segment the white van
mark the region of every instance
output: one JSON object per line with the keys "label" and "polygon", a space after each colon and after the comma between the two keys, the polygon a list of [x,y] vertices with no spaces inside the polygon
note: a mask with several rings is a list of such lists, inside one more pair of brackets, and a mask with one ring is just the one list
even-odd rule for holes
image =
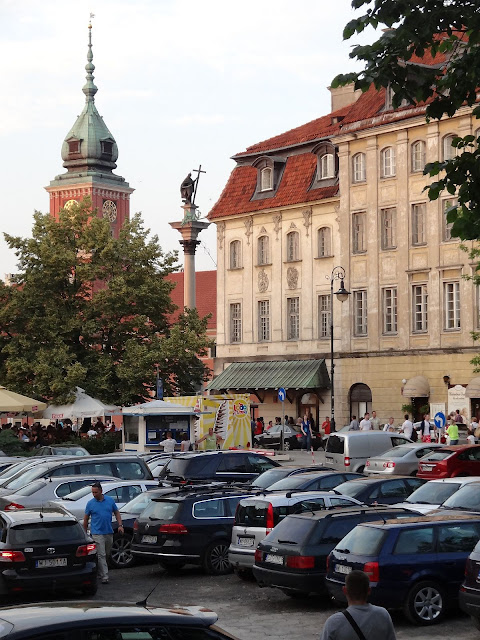
{"label": "white van", "polygon": [[348,471],[362,473],[367,459],[382,453],[396,446],[410,442],[412,441],[403,435],[391,432],[375,431],[349,431],[333,433],[329,436],[325,449],[325,463],[337,470],[342,471]]}

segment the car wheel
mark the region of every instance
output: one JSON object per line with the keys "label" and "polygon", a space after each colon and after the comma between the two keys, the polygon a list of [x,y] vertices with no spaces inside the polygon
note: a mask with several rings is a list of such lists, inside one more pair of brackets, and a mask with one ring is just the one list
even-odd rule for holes
{"label": "car wheel", "polygon": [[170,559],[166,558],[162,558],[159,562],[160,566],[167,571],[174,571],[179,570],[185,566],[186,561],[180,558],[172,558]]}
{"label": "car wheel", "polygon": [[133,566],[135,563],[135,558],[131,551],[132,536],[127,534],[122,535],[118,534],[114,536],[114,537],[110,554],[109,561],[110,566],[114,568],[125,568]]}
{"label": "car wheel", "polygon": [[235,569],[234,572],[238,578],[239,578],[244,581],[255,581],[254,574],[253,576],[253,571],[250,569],[242,568],[244,569]]}
{"label": "car wheel", "polygon": [[363,466],[359,467],[356,471],[356,473],[364,473],[364,470],[365,468],[366,467]]}
{"label": "car wheel", "polygon": [[203,566],[206,572],[211,575],[225,575],[233,570],[228,558],[228,553],[229,543],[223,540],[219,540],[210,544],[205,551],[203,562]]}
{"label": "car wheel", "polygon": [[86,596],[92,596],[96,594],[98,589],[97,583],[96,581],[91,584],[92,585],[82,587],[81,590],[82,594]]}
{"label": "car wheel", "polygon": [[413,586],[409,593],[404,607],[407,618],[414,624],[426,626],[440,622],[444,616],[446,605],[444,590],[436,583],[432,581],[422,581]]}
{"label": "car wheel", "polygon": [[309,592],[294,591],[288,590],[283,590],[282,588],[283,593],[288,596],[294,599],[301,599],[305,598],[309,596]]}

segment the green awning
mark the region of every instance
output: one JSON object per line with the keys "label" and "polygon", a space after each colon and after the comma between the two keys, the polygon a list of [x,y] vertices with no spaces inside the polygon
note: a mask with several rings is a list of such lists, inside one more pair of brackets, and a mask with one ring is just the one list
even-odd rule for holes
{"label": "green awning", "polygon": [[224,371],[207,384],[207,389],[222,391],[232,390],[239,391],[275,389],[281,388],[306,390],[310,389],[329,388],[330,382],[324,358],[319,360],[309,360],[246,362],[238,362],[230,364]]}

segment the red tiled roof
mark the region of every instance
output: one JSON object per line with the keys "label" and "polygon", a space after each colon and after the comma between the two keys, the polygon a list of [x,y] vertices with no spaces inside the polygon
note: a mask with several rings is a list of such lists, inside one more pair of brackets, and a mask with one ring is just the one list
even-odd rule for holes
{"label": "red tiled roof", "polygon": [[219,199],[208,215],[209,219],[213,219],[231,215],[246,213],[296,204],[300,202],[309,202],[334,197],[338,191],[338,185],[309,190],[317,165],[317,158],[312,152],[288,157],[282,178],[276,194],[271,198],[256,200],[251,200],[255,190],[257,172],[256,168],[249,166],[238,166],[233,170],[225,187]]}
{"label": "red tiled roof", "polygon": [[[204,317],[211,312],[212,316],[208,321],[208,329],[216,329],[216,292],[217,288],[216,281],[216,270],[211,271],[202,271],[196,272],[196,295],[197,309],[200,317]],[[178,308],[169,318],[170,322],[175,322],[184,308],[184,272],[178,272],[167,275],[166,279],[176,284],[170,295],[173,302]]]}

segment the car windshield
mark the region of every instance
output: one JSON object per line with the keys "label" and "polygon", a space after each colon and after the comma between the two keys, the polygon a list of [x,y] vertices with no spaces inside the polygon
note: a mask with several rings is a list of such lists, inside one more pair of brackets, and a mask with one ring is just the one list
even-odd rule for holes
{"label": "car windshield", "polygon": [[403,457],[412,451],[412,447],[404,446],[397,446],[385,452],[373,457],[378,458],[388,458],[386,459],[395,458],[399,458]]}
{"label": "car windshield", "polygon": [[39,479],[32,482],[22,488],[17,490],[16,493],[19,495],[28,496],[32,495],[47,485],[43,479]]}
{"label": "car windshield", "polygon": [[282,479],[269,486],[269,490],[280,490],[282,491],[300,488],[304,485],[310,481],[315,479],[316,475],[311,475],[307,476],[300,474],[296,474]]}
{"label": "car windshield", "polygon": [[379,528],[370,526],[358,525],[347,534],[335,547],[338,552],[348,553],[357,555],[368,556],[376,556],[387,533],[387,532]]}
{"label": "car windshield", "polygon": [[291,472],[290,470],[283,468],[277,468],[268,470],[263,473],[254,480],[251,484],[252,486],[262,488],[267,488],[289,475]]}
{"label": "car windshield", "polygon": [[65,499],[75,501],[89,494],[91,494],[92,490],[92,485],[87,485],[78,489],[71,493],[64,496],[63,499]]}
{"label": "car windshield", "polygon": [[292,516],[288,516],[279,522],[265,540],[270,543],[282,543],[301,544],[306,541],[316,524],[316,521],[306,518]]}
{"label": "car windshield", "polygon": [[16,490],[22,488],[28,484],[32,481],[40,477],[45,473],[48,472],[49,466],[39,464],[19,474],[17,474],[3,486],[6,489],[12,490]]}
{"label": "car windshield", "polygon": [[471,483],[463,486],[442,504],[442,508],[463,509],[473,511],[480,511],[480,483]]}
{"label": "car windshield", "polygon": [[454,454],[454,451],[449,450],[445,450],[441,449],[443,450],[436,451],[429,454],[423,458],[423,460],[434,461],[440,461],[445,459],[449,457]]}
{"label": "car windshield", "polygon": [[148,505],[142,514],[142,520],[173,520],[175,517],[180,507],[180,503],[172,500],[155,500]]}
{"label": "car windshield", "polygon": [[16,474],[23,469],[35,463],[31,458],[25,460],[14,464],[10,466],[6,469],[0,474],[0,480],[7,477],[11,477]]}
{"label": "car windshield", "polygon": [[374,486],[371,483],[359,481],[355,480],[356,481],[348,481],[338,485],[335,489],[336,492],[350,497],[355,497],[361,493],[365,488],[369,486]]}
{"label": "car windshield", "polygon": [[83,530],[81,526],[78,522],[69,521],[67,522],[50,522],[28,523],[15,526],[10,529],[8,536],[8,541],[13,544],[23,545],[26,544],[42,544],[63,543],[84,538]]}
{"label": "car windshield", "polygon": [[202,471],[207,464],[207,462],[203,456],[197,458],[193,456],[188,458],[171,458],[161,471],[160,477],[166,477],[170,476],[185,477],[185,475],[188,471],[189,476],[194,475]]}
{"label": "car windshield", "polygon": [[442,504],[460,488],[461,484],[454,482],[450,483],[432,482],[427,482],[412,493],[406,500],[406,502],[414,504],[422,503],[436,505]]}
{"label": "car windshield", "polygon": [[84,448],[80,447],[53,447],[53,454],[56,456],[86,456],[91,455]]}
{"label": "car windshield", "polygon": [[124,507],[120,510],[122,513],[126,513],[134,515],[138,515],[144,511],[147,506],[151,503],[152,497],[145,492],[138,495],[130,501],[124,505]]}

